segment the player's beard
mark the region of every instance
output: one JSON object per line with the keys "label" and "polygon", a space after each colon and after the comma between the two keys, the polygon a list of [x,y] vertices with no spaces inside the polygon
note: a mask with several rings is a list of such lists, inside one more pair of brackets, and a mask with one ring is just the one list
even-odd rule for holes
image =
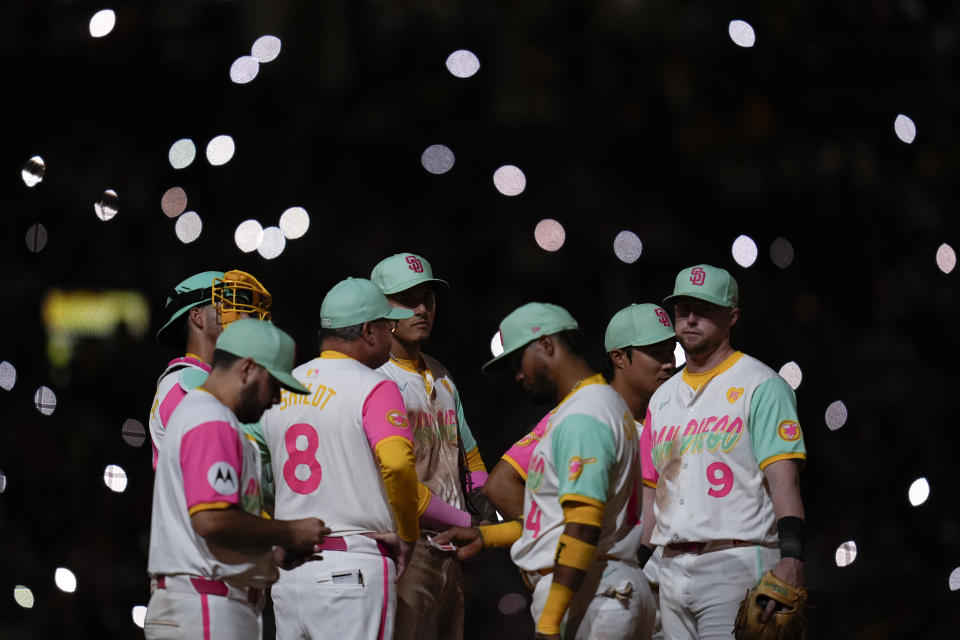
{"label": "player's beard", "polygon": [[534,372],[533,379],[530,385],[524,388],[524,390],[530,399],[537,405],[550,405],[556,403],[557,397],[557,392],[556,385],[546,375],[543,369],[539,369]]}
{"label": "player's beard", "polygon": [[242,390],[239,404],[234,412],[238,420],[242,423],[248,424],[256,422],[260,419],[266,409],[260,401],[258,385],[255,383],[249,385]]}

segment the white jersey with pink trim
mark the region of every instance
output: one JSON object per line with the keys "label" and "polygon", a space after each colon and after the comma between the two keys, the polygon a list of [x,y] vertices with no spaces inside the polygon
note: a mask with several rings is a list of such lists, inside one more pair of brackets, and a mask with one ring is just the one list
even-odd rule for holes
{"label": "white jersey with pink trim", "polygon": [[414,364],[392,358],[377,370],[396,382],[403,396],[413,439],[418,479],[444,502],[462,510],[465,504],[459,473],[460,454],[459,437],[464,439],[464,451],[469,451],[477,446],[465,419],[457,389],[447,369],[433,357],[422,353],[423,371],[418,371]]}
{"label": "white jersey with pink trim", "polygon": [[561,402],[551,415],[545,431],[531,458],[524,494],[524,526],[521,538],[510,548],[513,561],[521,570],[534,571],[553,567],[558,543],[565,524],[562,502],[568,499],[604,507],[598,555],[610,555],[622,560],[635,562],[636,547],[631,551],[623,540],[634,528],[627,518],[627,503],[639,480],[637,434],[632,414],[620,395],[597,375],[585,381]]}
{"label": "white jersey with pink trim", "polygon": [[201,374],[204,379],[212,367],[192,354],[171,360],[158,380],[156,392],[151,407],[149,418],[149,429],[151,437],[153,453],[152,463],[155,471],[157,467],[158,452],[165,433],[166,426],[172,413],[189,390],[195,387],[197,383],[189,381],[183,382],[184,373]]}
{"label": "white jersey with pink trim", "polygon": [[677,542],[698,542],[733,539],[770,545],[778,541],[772,500],[762,472],[768,464],[785,459],[805,460],[806,454],[793,391],[777,373],[756,359],[736,351],[714,370],[696,374],[682,371],[663,384],[651,398],[641,443],[644,483],[656,489],[655,512],[657,521],[651,541],[659,545]]}
{"label": "white jersey with pink trim", "polygon": [[260,589],[278,578],[277,570],[268,563],[269,552],[252,557],[210,545],[192,528],[191,515],[200,511],[237,506],[258,517],[261,509],[260,484],[260,454],[255,445],[241,433],[239,423],[233,413],[214,396],[202,389],[196,389],[187,393],[169,419],[154,481],[154,485],[148,570],[151,576],[186,574],[219,580],[229,579]]}
{"label": "white jersey with pink trim", "polygon": [[[265,412],[261,421],[265,438],[271,454],[276,489],[275,515],[279,519],[320,517],[336,536],[397,530],[396,520],[388,498],[374,448],[380,440],[391,437],[409,438],[404,406],[393,382],[382,374],[347,356],[326,350],[323,355],[293,369],[293,376],[312,392],[307,395],[293,394],[283,390],[281,402]],[[378,415],[364,419],[364,409],[369,407],[367,399],[384,384],[394,386],[396,406],[374,408]]]}

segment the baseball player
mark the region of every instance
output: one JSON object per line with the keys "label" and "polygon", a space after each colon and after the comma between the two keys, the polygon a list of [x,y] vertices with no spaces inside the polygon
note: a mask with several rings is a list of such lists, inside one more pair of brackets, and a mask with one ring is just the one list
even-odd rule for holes
{"label": "baseball player", "polygon": [[[606,330],[604,342],[609,358],[605,363],[604,374],[612,386],[626,402],[634,418],[638,436],[642,427],[642,419],[646,417],[648,399],[658,387],[673,374],[675,367],[674,351],[675,341],[673,326],[667,313],[655,304],[633,304],[621,310],[613,316]],[[518,508],[522,510],[523,486],[527,477],[529,462],[537,443],[541,440],[551,414],[547,414],[531,431],[508,450],[494,468],[483,491],[506,518],[519,517]],[[653,551],[641,544],[640,496],[635,488],[627,504],[627,520],[635,525],[621,544],[640,551],[639,562],[652,585],[656,585],[656,561],[647,562]],[[650,599],[641,603],[642,617],[635,638],[655,637],[660,624],[656,614],[656,594],[652,594]]]}
{"label": "baseball player", "polygon": [[[487,474],[475,440],[465,419],[457,388],[448,370],[438,360],[422,352],[423,344],[429,339],[435,319],[437,291],[449,287],[445,281],[435,278],[430,264],[424,257],[410,253],[399,253],[382,260],[372,270],[371,279],[387,297],[393,306],[411,311],[413,315],[398,322],[393,330],[389,360],[379,368],[380,372],[396,382],[402,392],[412,433],[420,488],[419,505],[422,542],[416,546],[412,560],[399,584],[395,640],[461,639],[463,634],[464,600],[461,569],[455,555],[430,553],[426,537],[454,526],[470,526],[472,520],[467,508],[469,499],[478,500]],[[488,518],[496,521],[492,510]]]}
{"label": "baseball player", "polygon": [[[377,287],[367,279],[346,278],[328,292],[321,305],[321,356],[297,367],[292,374],[310,390],[305,397],[284,392],[281,403],[266,413],[261,421],[272,456],[276,486],[276,517],[295,518],[321,512],[332,531],[323,543],[323,559],[284,572],[272,590],[278,638],[331,638],[385,640],[393,633],[396,604],[395,579],[402,574],[419,534],[417,506],[418,486],[407,412],[397,385],[375,369],[388,359],[394,323],[414,315],[409,310],[392,307]],[[394,562],[381,542],[388,543],[397,556]]]}
{"label": "baseball player", "polygon": [[254,639],[260,637],[260,613],[264,602],[263,589],[277,578],[277,567],[288,553],[302,561],[309,556],[330,530],[314,516],[296,520],[260,519],[259,452],[255,445],[240,433],[239,423],[257,421],[265,409],[279,401],[281,386],[297,394],[309,393],[290,375],[294,353],[294,340],[267,321],[243,319],[230,324],[217,339],[211,371],[202,386],[189,391],[169,419],[155,474],[148,570],[154,582],[144,624],[146,638]]}
{"label": "baseball player", "polygon": [[634,526],[627,522],[626,505],[637,482],[638,439],[633,419],[623,398],[592,370],[585,357],[586,344],[575,320],[562,307],[532,302],[515,310],[502,321],[500,331],[505,352],[484,365],[485,370],[514,369],[516,379],[534,400],[557,403],[531,459],[525,489],[523,519],[469,529],[457,527],[437,537],[437,543],[455,542],[461,559],[473,555],[484,547],[512,546],[510,554],[534,592],[531,608],[538,638],[560,638],[633,637],[641,615],[637,593],[649,588],[635,557],[636,550],[622,543]]}
{"label": "baseball player", "polygon": [[157,340],[163,346],[179,349],[185,348],[186,354],[170,361],[158,380],[156,392],[150,409],[149,426],[153,450],[152,467],[156,470],[158,453],[170,415],[189,390],[201,385],[209,372],[215,343],[223,328],[237,319],[248,316],[266,320],[270,319],[271,296],[253,276],[242,271],[234,270],[229,272],[209,271],[196,274],[179,283],[166,298],[164,309],[171,316],[157,333]]}
{"label": "baseball player", "polygon": [[653,520],[651,543],[664,546],[659,572],[661,616],[666,638],[731,638],[738,604],[768,569],[790,584],[803,586],[803,508],[799,486],[799,469],[806,456],[793,390],[770,368],[730,346],[730,335],[740,316],[737,282],[726,270],[699,264],[679,272],[669,302],[674,305],[676,335],[686,354],[686,368],[661,386],[651,398],[641,442],[644,490],[644,520]]}

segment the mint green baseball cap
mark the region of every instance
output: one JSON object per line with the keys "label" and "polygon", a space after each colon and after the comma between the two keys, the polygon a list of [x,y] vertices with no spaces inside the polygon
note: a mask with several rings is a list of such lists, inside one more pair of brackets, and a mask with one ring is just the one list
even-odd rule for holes
{"label": "mint green baseball cap", "polygon": [[681,296],[685,296],[705,301],[723,307],[736,307],[739,303],[738,284],[729,272],[724,269],[704,264],[700,264],[683,270],[677,275],[673,294],[664,299],[665,303]]}
{"label": "mint green baseball cap", "polygon": [[675,333],[673,325],[667,312],[658,305],[649,303],[632,304],[616,313],[608,324],[605,335],[604,344],[607,352],[631,346],[644,346],[675,338]]}
{"label": "mint green baseball cap", "polygon": [[489,373],[503,370],[507,356],[540,337],[572,329],[579,329],[579,325],[568,311],[555,304],[534,302],[523,305],[509,314],[501,321],[499,331],[504,349],[502,353],[483,365],[482,370]]}
{"label": "mint green baseball cap", "polygon": [[334,286],[325,296],[321,305],[321,327],[327,329],[348,327],[383,318],[397,320],[409,318],[414,315],[410,309],[392,307],[384,294],[372,281],[366,279],[349,277]]}
{"label": "mint green baseball cap", "polygon": [[294,378],[291,372],[294,367],[295,343],[291,336],[278,328],[272,322],[251,318],[244,318],[231,323],[221,333],[216,343],[216,349],[231,353],[242,358],[250,358],[269,372],[272,377],[278,381],[283,388],[298,394],[307,394],[311,392]]}
{"label": "mint green baseball cap", "polygon": [[411,253],[398,253],[382,260],[372,270],[370,279],[384,294],[388,295],[409,289],[423,283],[429,283],[439,289],[445,289],[449,287],[448,282],[434,277],[430,263],[424,257]]}
{"label": "mint green baseball cap", "polygon": [[176,285],[172,291],[166,297],[164,305],[164,314],[170,314],[169,318],[156,334],[156,339],[161,345],[172,348],[183,347],[183,337],[181,332],[177,330],[180,324],[178,320],[191,308],[212,303],[212,290],[215,279],[221,279],[225,276],[223,271],[205,271],[191,276]]}

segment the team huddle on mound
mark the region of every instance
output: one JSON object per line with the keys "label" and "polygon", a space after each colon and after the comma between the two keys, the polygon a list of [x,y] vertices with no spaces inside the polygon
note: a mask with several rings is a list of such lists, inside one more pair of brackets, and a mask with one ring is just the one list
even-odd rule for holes
{"label": "team huddle on mound", "polygon": [[[504,351],[483,366],[486,373],[511,373],[531,399],[552,407],[487,473],[449,370],[422,350],[434,326],[438,291],[448,288],[422,256],[401,252],[378,263],[368,279],[347,277],[325,295],[320,310],[320,356],[295,366],[295,341],[270,321],[271,295],[252,275],[239,271],[199,273],[181,282],[165,301],[169,319],[156,335],[162,345],[185,350],[160,376],[150,416],[155,478],[148,568],[152,592],[144,627],[147,638],[260,638],[268,588],[279,638],[462,639],[464,603],[460,562],[490,547],[507,547],[529,589],[536,638],[773,638],[803,636],[806,601],[803,570],[803,511],[798,474],[806,454],[793,391],[775,371],[730,346],[731,331],[740,318],[738,284],[725,270],[703,264],[680,271],[671,297],[675,321],[657,304],[632,304],[613,315],[603,339],[607,358],[596,372],[577,322],[563,307],[534,301],[504,317],[498,330]],[[679,340],[687,365],[676,373],[674,355]]]}

